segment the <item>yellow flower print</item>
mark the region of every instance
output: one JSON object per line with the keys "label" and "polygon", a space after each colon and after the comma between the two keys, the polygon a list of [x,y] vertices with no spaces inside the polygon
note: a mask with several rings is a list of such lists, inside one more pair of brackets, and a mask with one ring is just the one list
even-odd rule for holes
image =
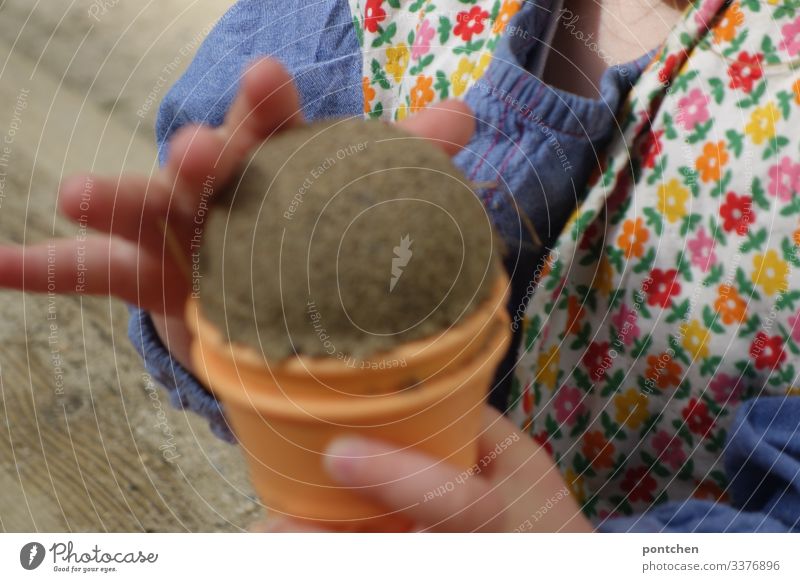
{"label": "yellow flower print", "polygon": [[557,381],[560,359],[560,353],[557,345],[554,345],[547,351],[540,354],[537,361],[538,370],[536,380],[551,390],[554,389]]}
{"label": "yellow flower print", "polygon": [[586,497],[585,485],[583,476],[576,474],[572,468],[567,468],[564,474],[564,479],[567,486],[571,493],[579,504],[581,504],[585,501]]}
{"label": "yellow flower print", "polygon": [[690,192],[685,188],[681,184],[677,179],[673,179],[666,184],[659,185],[658,194],[658,209],[666,218],[671,223],[677,222],[687,214],[686,204],[690,196]]}
{"label": "yellow flower print", "polygon": [[618,395],[614,398],[614,402],[616,409],[616,421],[623,424],[632,429],[637,429],[648,419],[649,413],[647,408],[648,402],[648,397],[636,388],[632,388],[624,393]]}
{"label": "yellow flower print", "polygon": [[600,260],[596,274],[592,282],[592,288],[597,290],[605,295],[609,295],[612,290],[613,284],[613,268],[605,255],[603,255]]}
{"label": "yellow flower print", "polygon": [[374,88],[370,85],[370,81],[368,77],[364,76],[362,80],[362,89],[364,100],[364,113],[368,114],[372,111],[371,102],[376,97],[376,92]]}
{"label": "yellow flower print", "polygon": [[397,121],[401,121],[405,119],[407,117],[408,113],[408,109],[406,105],[407,104],[403,104],[398,107],[396,114],[396,119]]}
{"label": "yellow flower print", "polygon": [[401,43],[395,47],[388,47],[386,50],[386,57],[387,61],[385,67],[386,71],[392,75],[396,82],[400,82],[409,63],[410,57],[410,52],[408,47],[405,43]]}
{"label": "yellow flower print", "polygon": [[759,145],[765,141],[774,137],[776,132],[776,123],[781,117],[780,111],[773,102],[769,102],[765,106],[755,109],[750,118],[750,122],[745,126],[745,133],[750,136],[754,144]]}
{"label": "yellow flower print", "polygon": [[454,96],[457,97],[461,96],[466,90],[470,76],[475,66],[475,64],[465,57],[462,57],[455,72],[453,72],[450,78]]}
{"label": "yellow flower print", "polygon": [[499,12],[492,28],[492,32],[496,34],[503,32],[509,21],[519,10],[521,6],[521,0],[505,0]]}
{"label": "yellow flower print", "polygon": [[710,330],[706,329],[697,319],[692,319],[691,321],[682,323],[680,327],[680,332],[683,337],[682,343],[683,347],[691,353],[694,359],[704,358],[708,357],[709,353],[708,342],[710,338]]}
{"label": "yellow flower print", "polygon": [[477,81],[482,77],[491,61],[492,57],[491,52],[483,52],[477,64],[472,72],[472,79]]}
{"label": "yellow flower print", "polygon": [[767,295],[773,295],[778,292],[784,292],[788,287],[788,283],[789,267],[788,263],[779,257],[778,253],[775,250],[771,249],[762,255],[756,255],[753,259],[754,272],[750,275],[753,283],[761,287]]}

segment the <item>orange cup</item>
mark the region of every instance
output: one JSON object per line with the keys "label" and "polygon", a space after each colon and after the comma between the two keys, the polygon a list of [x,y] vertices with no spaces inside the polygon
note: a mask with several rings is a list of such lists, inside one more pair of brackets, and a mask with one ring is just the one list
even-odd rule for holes
{"label": "orange cup", "polygon": [[457,469],[467,470],[477,462],[477,442],[484,400],[496,369],[510,342],[509,318],[505,306],[509,279],[503,274],[497,277],[490,296],[459,324],[435,336],[408,343],[365,360],[354,360],[300,356],[272,363],[251,347],[230,343],[202,316],[199,301],[192,299],[187,306],[187,323],[192,335],[191,355],[195,373],[222,403],[227,417],[246,457],[254,487],[268,510],[301,520],[309,520],[329,529],[352,531],[406,531],[411,525],[405,517],[388,511],[332,480],[324,468],[326,447],[337,437],[354,434],[388,441],[422,451],[447,462]]}

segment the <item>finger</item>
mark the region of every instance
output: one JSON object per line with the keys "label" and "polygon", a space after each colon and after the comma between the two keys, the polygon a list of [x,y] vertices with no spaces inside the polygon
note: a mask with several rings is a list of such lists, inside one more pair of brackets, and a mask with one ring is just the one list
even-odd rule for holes
{"label": "finger", "polygon": [[146,176],[128,176],[110,179],[92,175],[81,175],[64,181],[59,192],[59,205],[62,213],[81,226],[123,238],[154,250],[160,249],[163,244],[163,232],[152,226],[167,221],[170,205],[169,194],[160,184]]}
{"label": "finger", "polygon": [[358,489],[358,493],[367,496],[392,511],[397,511],[435,531],[497,531],[501,529],[502,505],[499,496],[488,481],[478,476],[468,476],[443,462],[415,451],[401,451],[386,443],[353,437],[335,441],[328,450],[326,461],[329,472],[338,481],[344,485]]}
{"label": "finger", "polygon": [[0,247],[0,286],[31,292],[74,293],[92,295],[113,295],[125,301],[147,309],[167,313],[180,313],[188,293],[189,282],[174,276],[175,268],[168,257],[159,257],[143,252],[135,245],[119,239],[100,236],[89,236],[82,240],[59,239],[26,247]]}
{"label": "finger", "polygon": [[216,131],[225,144],[216,163],[225,178],[232,174],[251,151],[274,133],[303,123],[299,94],[293,79],[283,66],[275,59],[264,58],[254,62],[242,76],[239,91],[226,116],[224,123]]}
{"label": "finger", "polygon": [[425,108],[421,112],[398,123],[399,127],[415,135],[426,138],[441,148],[450,155],[454,155],[469,142],[474,132],[475,126],[474,114],[467,104],[458,100],[447,100]]}

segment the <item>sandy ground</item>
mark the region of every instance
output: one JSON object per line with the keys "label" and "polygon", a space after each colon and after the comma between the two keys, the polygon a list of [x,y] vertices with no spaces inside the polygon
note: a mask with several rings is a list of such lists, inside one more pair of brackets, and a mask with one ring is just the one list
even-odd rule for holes
{"label": "sandy ground", "polygon": [[[244,529],[258,514],[237,449],[214,440],[202,419],[171,409],[164,394],[155,389],[126,338],[127,313],[122,304],[102,298],[50,297],[0,291],[0,531],[224,531]],[[189,60],[180,53],[192,50],[232,1],[226,0],[75,0],[60,2],[37,0],[0,0],[0,136],[9,150],[0,149],[0,243],[36,242],[54,235],[75,235],[75,228],[55,213],[57,184],[70,173],[83,170],[112,174],[124,171],[152,172],[156,165],[153,138],[154,106],[142,118],[138,114],[154,91],[160,94],[158,78],[169,64],[168,85],[175,81]]]}

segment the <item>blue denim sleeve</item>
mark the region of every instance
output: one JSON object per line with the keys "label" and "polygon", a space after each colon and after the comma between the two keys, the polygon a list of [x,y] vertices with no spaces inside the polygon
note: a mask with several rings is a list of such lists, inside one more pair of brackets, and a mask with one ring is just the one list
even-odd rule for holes
{"label": "blue denim sleeve", "polygon": [[766,397],[746,402],[738,410],[725,451],[725,468],[730,481],[729,491],[731,499],[730,505],[697,500],[666,503],[641,515],[607,520],[598,526],[601,532],[800,532],[800,420],[800,396],[786,397]]}
{"label": "blue denim sleeve", "polygon": [[[220,126],[237,92],[239,77],[249,63],[257,57],[272,56],[280,60],[295,78],[305,119],[312,120],[328,117],[361,115],[363,106],[361,79],[361,54],[352,22],[348,3],[340,0],[321,0],[311,3],[294,0],[239,0],[216,25],[202,45],[185,73],[164,97],[158,113],[156,128],[159,162],[163,165],[167,157],[168,140],[176,130],[188,123]],[[218,403],[187,370],[172,358],[159,338],[148,313],[131,306],[129,325],[129,338],[143,359],[146,370],[166,388],[174,406],[195,412],[207,418],[214,434],[229,442],[236,442]]]}

